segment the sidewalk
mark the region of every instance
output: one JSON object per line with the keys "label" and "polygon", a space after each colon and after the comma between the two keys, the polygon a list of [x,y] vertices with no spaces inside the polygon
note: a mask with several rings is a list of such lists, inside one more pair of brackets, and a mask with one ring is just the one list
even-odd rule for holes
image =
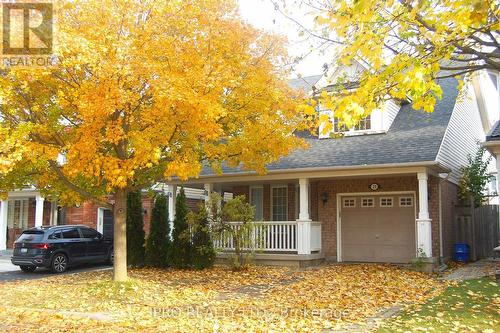
{"label": "sidewalk", "polygon": [[496,271],[500,269],[500,259],[487,258],[489,259],[483,259],[476,262],[470,263],[462,267],[460,267],[444,275],[443,279],[454,281],[462,281],[471,279],[475,279],[487,276],[495,276]]}
{"label": "sidewalk", "polygon": [[12,264],[10,260],[10,258],[12,254],[12,250],[2,250],[4,251],[0,251],[0,272],[9,272],[18,270],[18,267]]}
{"label": "sidewalk", "polygon": [[12,255],[13,250],[11,249],[6,249],[8,250],[4,250],[0,251],[0,258],[4,257],[8,257],[10,260],[10,258]]}

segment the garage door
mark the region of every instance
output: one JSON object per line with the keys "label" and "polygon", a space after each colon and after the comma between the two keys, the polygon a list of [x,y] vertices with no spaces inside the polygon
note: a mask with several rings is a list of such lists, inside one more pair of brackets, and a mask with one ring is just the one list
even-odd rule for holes
{"label": "garage door", "polygon": [[342,196],[340,213],[341,219],[341,255],[343,261],[376,262],[406,263],[415,257],[415,202],[413,195],[372,195],[370,196]]}

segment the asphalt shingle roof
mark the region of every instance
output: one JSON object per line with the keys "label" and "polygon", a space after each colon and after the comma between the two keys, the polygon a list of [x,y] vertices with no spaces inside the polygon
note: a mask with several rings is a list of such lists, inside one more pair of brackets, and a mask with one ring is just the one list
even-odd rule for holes
{"label": "asphalt shingle roof", "polygon": [[[454,107],[457,96],[457,82],[453,77],[439,81],[443,91],[443,98],[437,101],[434,112],[430,113],[414,110],[410,104],[403,105],[397,115],[387,133],[345,137],[336,139],[319,139],[310,136],[306,139],[310,147],[304,150],[296,150],[288,156],[281,158],[278,162],[268,165],[268,171],[274,171],[288,169],[315,168],[370,165],[400,163],[432,161],[436,160],[437,155]],[[223,167],[223,173],[248,173],[242,169]],[[207,167],[202,170],[202,175],[210,175],[215,173]]]}
{"label": "asphalt shingle roof", "polygon": [[486,137],[486,141],[496,141],[500,140],[500,121],[497,121],[492,128],[492,129],[490,132]]}
{"label": "asphalt shingle roof", "polygon": [[288,81],[289,86],[295,90],[301,90],[307,93],[307,92],[311,91],[312,87],[321,79],[323,75],[316,75],[312,76],[302,77],[294,79]]}

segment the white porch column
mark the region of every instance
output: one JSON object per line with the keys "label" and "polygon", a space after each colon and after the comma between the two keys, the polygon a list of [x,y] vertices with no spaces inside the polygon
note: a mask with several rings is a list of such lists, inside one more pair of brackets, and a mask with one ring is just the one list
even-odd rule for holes
{"label": "white porch column", "polygon": [[0,251],[5,250],[6,250],[6,244],[7,236],[6,231],[8,223],[7,219],[8,217],[8,201],[3,199],[0,203]]}
{"label": "white porch column", "polygon": [[206,204],[207,204],[210,198],[210,196],[213,191],[213,184],[211,183],[205,183],[204,186],[204,199]]}
{"label": "white porch column", "polygon": [[43,218],[44,204],[45,199],[39,195],[37,195],[36,198],[36,203],[35,222],[35,227],[39,227],[42,226],[43,222]]}
{"label": "white porch column", "polygon": [[307,221],[310,220],[309,209],[309,179],[305,178],[301,178],[300,180],[299,178],[299,191],[300,195],[299,210],[299,220],[303,221]]}
{"label": "white porch column", "polygon": [[425,257],[432,257],[432,221],[430,218],[428,208],[428,177],[427,172],[422,172],[417,174],[418,182],[419,202],[419,206],[418,219],[416,220],[417,226],[417,248],[418,252],[417,255],[425,255]]}
{"label": "white porch column", "polygon": [[175,185],[168,185],[168,190],[167,188],[168,194],[168,214],[170,223],[172,229],[172,224],[175,218],[176,200],[177,190],[177,186]]}
{"label": "white porch column", "polygon": [[300,195],[299,206],[299,218],[297,221],[297,248],[298,254],[305,254],[303,255],[311,254],[311,222],[309,214],[309,179],[305,178],[301,178],[299,181],[299,191]]}

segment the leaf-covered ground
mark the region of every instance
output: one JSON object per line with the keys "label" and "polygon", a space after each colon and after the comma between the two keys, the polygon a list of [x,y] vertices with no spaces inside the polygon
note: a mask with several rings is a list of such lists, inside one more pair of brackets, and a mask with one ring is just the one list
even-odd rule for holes
{"label": "leaf-covered ground", "polygon": [[131,281],[121,285],[111,282],[111,271],[95,272],[53,277],[39,280],[6,282],[0,285],[0,331],[19,332],[36,331],[65,332],[72,331],[115,332],[130,331],[155,332],[163,331],[196,332],[288,332],[307,331],[313,332],[347,326],[353,323],[365,323],[368,318],[376,316],[384,309],[425,303],[429,299],[441,293],[449,284],[428,275],[391,266],[375,265],[331,265],[308,271],[296,271],[283,268],[255,267],[245,272],[233,272],[223,266],[204,271],[139,269],[130,271]]}
{"label": "leaf-covered ground", "polygon": [[448,288],[445,292],[421,306],[415,306],[401,314],[401,315],[387,322],[380,328],[379,332],[406,332],[410,331],[431,332],[476,332],[491,333],[500,332],[500,291],[499,284],[490,278],[483,278],[462,282],[455,286]]}

